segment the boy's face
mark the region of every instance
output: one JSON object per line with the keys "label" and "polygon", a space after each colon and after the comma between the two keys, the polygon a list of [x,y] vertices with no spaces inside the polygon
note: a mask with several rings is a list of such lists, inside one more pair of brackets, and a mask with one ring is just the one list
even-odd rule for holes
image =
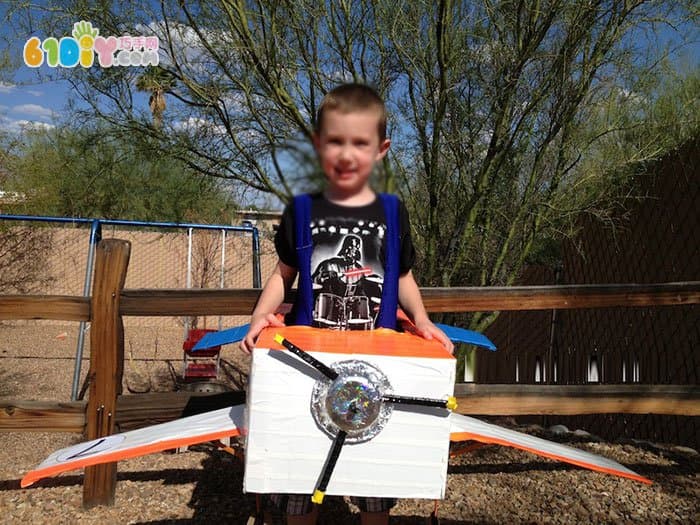
{"label": "boy's face", "polygon": [[339,196],[352,196],[368,188],[369,179],[375,163],[385,156],[390,144],[388,139],[380,141],[378,132],[379,114],[371,109],[346,113],[335,110],[325,110],[318,135],[314,135],[313,142],[329,185],[329,189]]}

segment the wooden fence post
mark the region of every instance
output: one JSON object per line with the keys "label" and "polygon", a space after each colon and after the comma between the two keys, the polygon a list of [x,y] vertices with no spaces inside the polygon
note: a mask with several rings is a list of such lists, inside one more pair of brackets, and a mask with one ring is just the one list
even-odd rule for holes
{"label": "wooden fence post", "polygon": [[[122,319],[119,313],[120,295],[124,285],[130,254],[130,242],[114,239],[107,239],[100,242],[97,247],[91,310],[90,383],[87,410],[86,438],[90,440],[113,434],[115,426],[115,413],[117,396],[121,391],[124,351],[124,339]],[[85,468],[83,491],[83,508],[89,508],[98,505],[113,505],[116,485],[117,462]]]}

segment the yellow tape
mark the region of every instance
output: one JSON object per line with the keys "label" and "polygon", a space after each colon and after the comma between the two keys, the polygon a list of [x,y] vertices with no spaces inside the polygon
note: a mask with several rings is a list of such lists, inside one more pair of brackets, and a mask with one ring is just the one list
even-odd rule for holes
{"label": "yellow tape", "polygon": [[458,405],[457,404],[456,399],[454,396],[450,396],[447,401],[446,406],[449,410],[454,410],[456,409]]}

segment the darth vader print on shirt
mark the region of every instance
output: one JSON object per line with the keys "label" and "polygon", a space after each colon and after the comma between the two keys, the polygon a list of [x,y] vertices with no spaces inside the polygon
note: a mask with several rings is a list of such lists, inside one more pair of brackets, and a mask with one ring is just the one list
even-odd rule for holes
{"label": "darth vader print on shirt", "polygon": [[374,220],[358,220],[351,217],[328,217],[312,220],[311,226],[314,248],[311,263],[314,298],[313,325],[319,327],[346,330],[366,330],[373,329],[380,305],[384,272],[382,262],[382,247],[386,228],[384,224]]}

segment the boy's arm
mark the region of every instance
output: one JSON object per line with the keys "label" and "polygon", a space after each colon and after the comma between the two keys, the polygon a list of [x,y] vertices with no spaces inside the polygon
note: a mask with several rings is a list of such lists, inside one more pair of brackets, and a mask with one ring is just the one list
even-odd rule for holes
{"label": "boy's arm", "polygon": [[440,341],[450,353],[454,353],[454,345],[446,335],[436,326],[430,320],[425,309],[420,293],[420,291],[411,271],[410,270],[399,277],[398,295],[399,303],[408,316],[413,322],[419,334],[426,339],[436,339]]}
{"label": "boy's arm", "polygon": [[286,290],[290,288],[296,276],[297,270],[279,260],[272,274],[266,283],[251,316],[250,327],[245,337],[241,342],[239,346],[245,352],[250,353],[260,332],[264,328],[268,326],[285,326],[282,322],[278,320],[274,313],[282,303],[284,299]]}

